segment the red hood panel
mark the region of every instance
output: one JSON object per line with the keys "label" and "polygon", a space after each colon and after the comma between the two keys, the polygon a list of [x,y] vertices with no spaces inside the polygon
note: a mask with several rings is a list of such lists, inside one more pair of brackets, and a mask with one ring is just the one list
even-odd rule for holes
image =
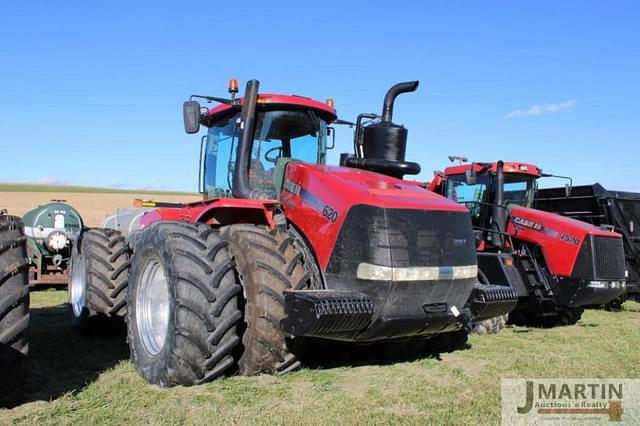
{"label": "red hood panel", "polygon": [[561,276],[570,276],[572,272],[581,247],[586,237],[590,235],[614,238],[621,238],[620,234],[601,229],[589,224],[548,212],[517,206],[512,206],[510,210],[511,216],[507,231],[512,237],[535,244],[542,247],[546,262],[551,273]]}
{"label": "red hood panel", "polygon": [[287,165],[285,187],[281,195],[281,201],[287,217],[306,237],[315,251],[321,268],[325,270],[344,219],[352,206],[362,204],[385,208],[402,209],[415,209],[460,212],[467,212],[466,207],[427,190],[415,184],[379,174],[361,170],[334,166],[323,166],[292,162]]}

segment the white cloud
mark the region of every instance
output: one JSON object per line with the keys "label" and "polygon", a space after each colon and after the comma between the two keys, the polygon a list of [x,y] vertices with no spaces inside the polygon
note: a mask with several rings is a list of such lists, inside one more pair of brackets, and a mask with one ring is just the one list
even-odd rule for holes
{"label": "white cloud", "polygon": [[67,185],[68,183],[65,179],[60,177],[54,176],[48,176],[43,178],[36,181],[36,183],[50,185]]}
{"label": "white cloud", "polygon": [[517,109],[511,112],[504,117],[508,119],[516,117],[535,116],[540,115],[548,113],[556,113],[564,111],[570,111],[576,105],[577,101],[575,100],[569,100],[564,102],[541,105],[533,105],[526,109]]}

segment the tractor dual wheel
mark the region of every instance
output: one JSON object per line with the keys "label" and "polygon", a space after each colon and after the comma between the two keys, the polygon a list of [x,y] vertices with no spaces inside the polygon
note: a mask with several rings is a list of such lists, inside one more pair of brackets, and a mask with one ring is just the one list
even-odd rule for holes
{"label": "tractor dual wheel", "polygon": [[217,231],[207,226],[182,222],[162,221],[145,228],[137,241],[133,255],[128,292],[128,308],[127,317],[128,339],[132,360],[137,370],[147,381],[161,386],[192,385],[212,380],[233,369],[235,363],[234,354],[240,346],[240,337],[236,334],[243,317],[239,307],[242,288],[237,282],[233,259],[229,253],[227,242],[221,239]]}
{"label": "tractor dual wheel", "polygon": [[29,299],[28,276],[28,260],[26,252],[26,239],[23,233],[23,224],[18,218],[0,214],[0,376],[0,407],[10,407],[16,405],[22,398],[25,372],[24,367],[24,361],[28,353]]}
{"label": "tractor dual wheel", "polygon": [[81,334],[93,336],[113,333],[123,329],[126,312],[126,299],[130,262],[130,251],[123,236],[118,231],[110,229],[95,228],[85,230],[81,235],[79,241],[74,245],[71,262],[71,268],[68,292],[69,300],[69,308],[72,328]]}
{"label": "tractor dual wheel", "polygon": [[320,284],[313,279],[313,268],[295,237],[285,232],[252,225],[230,225],[217,230],[206,225],[164,221],[154,224],[144,230],[138,241],[133,255],[128,295],[128,338],[132,359],[139,373],[149,382],[163,386],[199,384],[236,371],[245,375],[291,371],[300,365],[295,354],[303,349],[299,339],[289,340],[278,326],[285,315],[283,295],[284,289],[315,288]]}

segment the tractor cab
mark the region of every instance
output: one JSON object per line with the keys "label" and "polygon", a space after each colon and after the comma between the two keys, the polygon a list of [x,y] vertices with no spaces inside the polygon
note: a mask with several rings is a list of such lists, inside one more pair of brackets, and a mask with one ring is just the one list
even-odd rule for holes
{"label": "tractor cab", "polygon": [[[508,209],[512,206],[531,208],[537,186],[536,180],[543,175],[538,167],[530,164],[513,162],[502,162],[503,184],[498,183],[499,163],[471,163],[445,168],[442,192],[448,198],[465,205],[471,211],[474,228],[489,228],[494,208],[501,204]],[[502,189],[502,200],[496,200],[499,189]]]}
{"label": "tractor cab", "polygon": [[194,101],[185,102],[185,120],[189,114],[193,114],[193,120],[208,127],[207,135],[203,137],[201,149],[200,192],[207,198],[229,197],[259,199],[277,199],[282,188],[285,166],[292,161],[314,164],[326,164],[327,136],[331,129],[328,125],[337,118],[332,99],[322,103],[305,97],[265,94],[253,94],[253,108],[248,117],[243,117],[243,107],[246,98],[235,99],[237,84],[232,81],[230,85],[231,99],[204,98],[222,103],[211,109],[202,108]]}

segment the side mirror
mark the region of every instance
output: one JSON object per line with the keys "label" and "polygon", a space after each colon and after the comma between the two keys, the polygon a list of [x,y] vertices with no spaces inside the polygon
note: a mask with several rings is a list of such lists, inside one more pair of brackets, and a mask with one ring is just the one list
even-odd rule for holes
{"label": "side mirror", "polygon": [[327,127],[327,137],[331,137],[331,145],[327,144],[326,149],[330,150],[335,148],[335,129],[332,127]]}
{"label": "side mirror", "polygon": [[471,169],[465,171],[465,183],[468,185],[475,185],[477,182],[477,175],[475,171]]}
{"label": "side mirror", "polygon": [[200,104],[196,101],[186,101],[183,105],[183,116],[185,132],[189,134],[193,134],[199,132],[200,122]]}

